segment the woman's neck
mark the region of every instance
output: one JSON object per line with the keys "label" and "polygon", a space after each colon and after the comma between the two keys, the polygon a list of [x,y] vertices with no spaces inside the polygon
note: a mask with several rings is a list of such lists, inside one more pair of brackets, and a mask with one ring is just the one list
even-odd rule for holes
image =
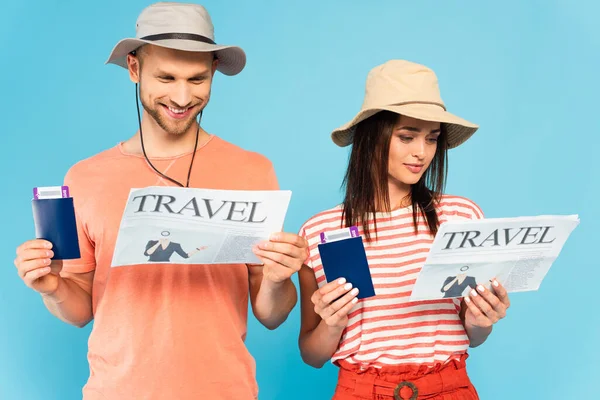
{"label": "woman's neck", "polygon": [[[411,204],[411,200],[410,196],[411,192],[411,186],[400,182],[394,182],[390,180],[388,183],[388,195],[390,210],[394,210],[407,207]],[[383,204],[377,204],[377,209],[383,211],[384,208]]]}

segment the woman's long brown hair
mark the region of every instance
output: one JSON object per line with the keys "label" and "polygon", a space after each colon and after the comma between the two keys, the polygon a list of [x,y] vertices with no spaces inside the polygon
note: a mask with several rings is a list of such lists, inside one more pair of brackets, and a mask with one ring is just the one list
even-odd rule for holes
{"label": "woman's long brown hair", "polygon": [[[354,134],[352,148],[346,173],[343,182],[346,190],[343,208],[342,220],[347,226],[362,225],[364,235],[369,243],[371,239],[371,233],[369,227],[369,217],[373,219],[375,234],[377,238],[377,228],[375,220],[377,211],[390,212],[390,206],[388,186],[388,164],[390,143],[394,127],[398,121],[399,115],[388,111],[381,111],[376,114],[360,122],[356,127]],[[418,234],[418,214],[422,215],[426,222],[432,235],[436,235],[439,225],[436,207],[440,200],[443,192],[447,175],[447,133],[445,125],[441,123],[441,132],[438,138],[436,153],[429,167],[418,182],[411,186],[410,199],[412,205],[414,230]],[[378,210],[377,205],[384,208]]]}

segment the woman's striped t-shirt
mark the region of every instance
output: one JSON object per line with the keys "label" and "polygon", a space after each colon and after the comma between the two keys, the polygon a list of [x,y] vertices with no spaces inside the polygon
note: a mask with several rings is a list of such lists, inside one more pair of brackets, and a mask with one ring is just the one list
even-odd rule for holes
{"label": "woman's striped t-shirt", "polygon": [[[367,299],[359,300],[349,315],[349,322],[342,335],[340,344],[332,358],[332,362],[343,359],[350,363],[378,367],[386,365],[415,364],[430,366],[445,362],[466,352],[470,344],[459,316],[460,299],[455,299],[409,302],[409,297],[417,276],[425,260],[433,239],[424,220],[419,218],[419,234],[415,236],[412,215],[412,206],[386,213],[377,213],[377,240],[370,243],[364,242],[376,295]],[[309,254],[306,264],[314,271],[319,287],[323,286],[326,282],[317,246],[320,232],[341,229],[342,207],[338,206],[313,216],[300,228],[300,235],[307,239],[309,244]],[[438,207],[440,223],[451,220],[484,218],[481,209],[472,201],[463,197],[444,195]],[[374,240],[373,224],[371,219],[370,224],[371,236]],[[362,236],[362,229],[359,225],[359,232]]]}

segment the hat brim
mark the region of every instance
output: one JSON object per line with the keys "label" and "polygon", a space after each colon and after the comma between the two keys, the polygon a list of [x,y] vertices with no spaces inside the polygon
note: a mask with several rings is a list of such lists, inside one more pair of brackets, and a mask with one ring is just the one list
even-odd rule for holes
{"label": "hat brim", "polygon": [[351,121],[332,132],[331,137],[334,143],[340,147],[344,147],[352,144],[354,131],[357,124],[381,111],[385,110],[417,119],[444,123],[447,128],[447,138],[448,148],[454,148],[460,145],[470,138],[478,130],[479,126],[448,112],[438,105],[418,103],[410,103],[412,104],[394,105],[365,109],[358,113]]}
{"label": "hat brim", "polygon": [[127,55],[143,45],[150,44],[162,47],[186,51],[197,52],[214,52],[219,60],[217,70],[226,75],[230,76],[235,75],[241,72],[245,66],[246,62],[246,57],[245,53],[240,47],[229,45],[215,45],[208,43],[175,39],[170,39],[155,41],[151,41],[134,38],[129,38],[119,41],[112,51],[105,64],[114,64],[127,69]]}

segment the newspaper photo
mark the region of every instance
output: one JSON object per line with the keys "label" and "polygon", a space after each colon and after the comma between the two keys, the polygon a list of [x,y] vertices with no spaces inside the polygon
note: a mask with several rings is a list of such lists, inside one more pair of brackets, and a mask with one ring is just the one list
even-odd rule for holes
{"label": "newspaper photo", "polygon": [[579,218],[576,214],[567,216],[549,216],[485,219],[465,221],[452,221],[443,223],[437,233],[424,265],[418,276],[410,298],[411,301],[463,297],[479,283],[491,290],[491,279],[495,278],[510,292],[532,291],[537,290],[571,233],[579,225]]}
{"label": "newspaper photo", "polygon": [[260,264],[261,262],[252,251],[252,247],[259,242],[268,239],[271,234],[282,230],[292,191],[277,190],[273,191],[242,191],[154,186],[145,188],[131,190],[122,216],[111,267],[118,267],[137,264],[171,263],[186,264],[216,264],[243,263]]}

